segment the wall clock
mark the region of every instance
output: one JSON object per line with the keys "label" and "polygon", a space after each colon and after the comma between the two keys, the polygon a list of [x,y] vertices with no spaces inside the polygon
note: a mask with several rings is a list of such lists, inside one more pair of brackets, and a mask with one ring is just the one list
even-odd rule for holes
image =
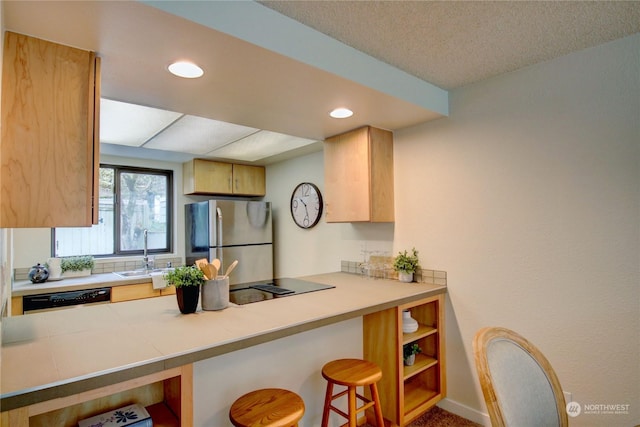
{"label": "wall clock", "polygon": [[294,221],[299,227],[307,229],[313,227],[318,223],[323,211],[323,201],[321,193],[317,186],[311,183],[304,182],[297,185],[292,193],[290,205],[291,214]]}

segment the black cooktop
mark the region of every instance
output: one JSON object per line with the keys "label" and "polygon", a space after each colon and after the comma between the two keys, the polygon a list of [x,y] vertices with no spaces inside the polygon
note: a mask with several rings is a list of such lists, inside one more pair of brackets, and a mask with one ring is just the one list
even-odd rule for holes
{"label": "black cooktop", "polygon": [[336,286],[322,284],[298,279],[288,278],[282,278],[269,281],[264,281],[230,285],[230,302],[240,305],[262,301],[277,298],[285,297],[322,290],[334,288]]}

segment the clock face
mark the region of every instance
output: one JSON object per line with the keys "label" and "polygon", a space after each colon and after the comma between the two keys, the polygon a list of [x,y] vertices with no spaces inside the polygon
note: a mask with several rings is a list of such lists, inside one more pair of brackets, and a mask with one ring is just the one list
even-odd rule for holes
{"label": "clock face", "polygon": [[313,183],[300,183],[294,190],[292,194],[290,206],[292,218],[297,225],[302,228],[311,228],[317,224],[322,214],[323,206],[322,196],[318,188]]}

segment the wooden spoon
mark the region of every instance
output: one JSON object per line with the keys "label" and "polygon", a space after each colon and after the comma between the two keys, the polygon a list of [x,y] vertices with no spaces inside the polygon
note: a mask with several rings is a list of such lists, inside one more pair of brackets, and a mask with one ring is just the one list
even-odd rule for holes
{"label": "wooden spoon", "polygon": [[235,260],[227,269],[224,276],[222,277],[225,278],[229,276],[229,275],[237,265],[238,264],[238,260]]}
{"label": "wooden spoon", "polygon": [[220,260],[216,258],[211,261],[211,264],[215,266],[216,270],[220,271],[221,264]]}
{"label": "wooden spoon", "polygon": [[215,263],[211,264],[208,264],[210,270],[213,275],[211,278],[212,279],[217,279],[218,275],[219,268],[217,268]]}
{"label": "wooden spoon", "polygon": [[[207,276],[205,269],[205,267],[208,263],[208,262],[204,257],[203,259],[199,259],[195,261],[196,266]],[[206,277],[205,278],[206,280],[210,280]]]}
{"label": "wooden spoon", "polygon": [[217,269],[211,264],[208,263],[204,264],[200,267],[204,274],[206,280],[212,280],[216,278],[217,274]]}

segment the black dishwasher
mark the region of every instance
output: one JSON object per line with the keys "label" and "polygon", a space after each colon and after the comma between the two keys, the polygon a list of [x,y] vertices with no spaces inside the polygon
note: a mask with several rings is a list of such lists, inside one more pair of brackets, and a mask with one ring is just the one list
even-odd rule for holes
{"label": "black dishwasher", "polygon": [[43,294],[23,296],[23,310],[25,314],[29,312],[44,311],[65,307],[80,305],[85,305],[110,302],[111,288],[98,288],[74,291],[58,292]]}

